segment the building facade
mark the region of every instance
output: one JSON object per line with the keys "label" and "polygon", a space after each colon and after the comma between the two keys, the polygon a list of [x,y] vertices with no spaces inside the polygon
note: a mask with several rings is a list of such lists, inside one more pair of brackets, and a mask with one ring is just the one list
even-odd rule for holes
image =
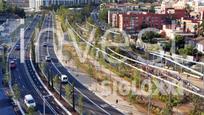
{"label": "building facade", "polygon": [[28,7],[29,5],[29,0],[6,0],[6,2],[12,5],[16,5],[18,7]]}
{"label": "building facade", "polygon": [[109,11],[108,14],[108,24],[112,26],[113,27],[119,28],[120,30],[124,30],[128,32],[137,32],[141,30],[142,28],[149,27],[160,29],[162,29],[163,25],[165,25],[169,23],[171,23],[171,21],[168,21],[168,17],[172,17],[175,19],[181,19],[181,17],[185,17],[185,10],[173,10],[173,12],[169,13],[170,12],[163,14],[153,13],[149,12],[135,11],[127,11],[129,12],[123,11]]}
{"label": "building facade", "polygon": [[99,0],[29,0],[29,8],[36,11],[39,11],[41,6],[46,6],[46,7],[54,5],[61,5],[70,6],[74,6],[90,4],[99,4]]}
{"label": "building facade", "polygon": [[92,4],[99,4],[99,0],[40,0],[42,1],[42,5],[44,6],[59,5],[67,5],[68,6],[77,5]]}

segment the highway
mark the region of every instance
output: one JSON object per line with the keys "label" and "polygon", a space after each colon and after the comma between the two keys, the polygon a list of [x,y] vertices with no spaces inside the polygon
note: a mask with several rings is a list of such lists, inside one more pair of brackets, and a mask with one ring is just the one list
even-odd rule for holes
{"label": "highway", "polygon": [[[95,94],[90,91],[78,81],[75,78],[75,77],[70,74],[67,70],[59,61],[54,51],[53,42],[53,34],[52,32],[48,32],[47,36],[44,36],[44,35],[40,38],[39,43],[41,44],[39,50],[40,48],[40,59],[41,61],[45,61],[45,57],[43,56],[50,55],[51,59],[51,62],[47,64],[46,68],[51,70],[51,73],[55,75],[59,75],[64,74],[68,76],[69,82],[70,84],[73,83],[75,84],[75,102],[77,102],[80,95],[83,96],[83,113],[86,114],[103,115],[107,114],[108,115],[122,115],[122,113],[117,110],[110,105],[106,103],[101,99],[95,95]],[[47,27],[53,27],[53,20],[51,16],[48,21],[45,22],[50,22],[50,24],[47,24]],[[45,43],[45,41],[48,45],[47,47],[43,47],[43,43]],[[62,94],[65,95],[64,89]]]}
{"label": "highway", "polygon": [[[42,16],[36,16],[30,25],[25,31],[24,37],[25,53],[25,61],[24,63],[20,63],[20,51],[14,49],[9,56],[9,60],[15,60],[16,66],[16,68],[15,69],[11,69],[12,84],[17,83],[19,87],[20,91],[20,100],[21,106],[23,106],[24,111],[26,110],[25,105],[23,101],[24,96],[27,94],[31,94],[33,97],[37,105],[36,107],[37,109],[37,114],[43,114],[43,96],[45,96],[49,94],[45,89],[41,83],[37,78],[36,73],[31,66],[29,54],[29,46],[31,38],[36,26],[38,23],[41,17]],[[46,105],[45,109],[45,113],[48,114],[66,114],[54,100],[52,96],[45,98],[45,105]],[[20,44],[19,40],[16,44]]]}

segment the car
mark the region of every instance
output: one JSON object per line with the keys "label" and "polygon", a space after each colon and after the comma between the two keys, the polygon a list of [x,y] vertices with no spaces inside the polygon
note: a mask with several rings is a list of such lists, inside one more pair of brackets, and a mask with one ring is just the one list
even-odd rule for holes
{"label": "car", "polygon": [[62,75],[61,74],[60,79],[62,83],[67,83],[68,82],[68,78],[67,75]]}
{"label": "car", "polygon": [[182,79],[178,76],[176,76],[176,79],[179,81]]}
{"label": "car", "polygon": [[28,94],[24,96],[24,102],[28,109],[29,108],[33,108],[31,107],[35,108],[36,106],[35,100],[34,99],[32,95],[30,94]]}
{"label": "car", "polygon": [[201,90],[201,89],[193,85],[192,86],[192,90],[196,92],[200,92]]}
{"label": "car", "polygon": [[15,50],[20,50],[20,45],[18,43],[15,47]]}
{"label": "car", "polygon": [[47,43],[45,41],[43,44],[43,47],[47,47]]}
{"label": "car", "polygon": [[50,56],[46,56],[45,59],[47,62],[51,61],[51,57]]}
{"label": "car", "polygon": [[13,60],[11,60],[10,63],[10,68],[13,69],[16,67],[15,61]]}

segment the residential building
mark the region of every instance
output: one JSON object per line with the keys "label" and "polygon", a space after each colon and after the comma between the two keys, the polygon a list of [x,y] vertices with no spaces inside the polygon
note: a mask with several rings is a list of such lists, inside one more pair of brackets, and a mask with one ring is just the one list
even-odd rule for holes
{"label": "residential building", "polygon": [[[27,7],[32,11],[34,10],[35,11],[39,11],[41,6],[46,6],[46,7],[54,5],[60,5],[71,6],[75,6],[79,5],[80,7],[80,5],[93,4],[99,4],[99,0],[17,0],[20,1],[28,1],[28,3]],[[13,4],[17,4],[17,2],[13,2]],[[15,0],[9,0],[12,1],[17,1]]]}
{"label": "residential building", "polygon": [[99,4],[99,0],[40,0],[42,1],[42,5],[44,6],[59,5],[63,5],[67,6],[78,5],[93,4]]}
{"label": "residential building", "polygon": [[151,27],[159,29],[162,29],[163,25],[170,24],[171,24],[172,18],[171,20],[171,16],[174,20],[178,19],[179,21],[182,17],[186,17],[186,11],[182,9],[174,9],[170,8],[165,11],[167,12],[163,14],[157,13],[146,12],[138,11],[120,11],[122,10],[116,11],[109,11],[108,14],[108,24],[109,24],[113,27],[117,27],[121,29],[121,30],[125,30],[128,32],[136,32],[141,30],[144,26]]}
{"label": "residential building", "polygon": [[101,7],[103,7],[103,6],[108,9],[112,9],[123,10],[135,10],[139,8],[139,5],[138,4],[128,3],[119,4],[115,3],[107,3],[105,4],[101,4]]}
{"label": "residential building", "polygon": [[171,15],[173,19],[181,19],[182,17],[186,17],[187,15],[186,14],[186,10],[184,9],[177,9],[171,8],[167,8],[165,14],[167,15]]}
{"label": "residential building", "polygon": [[182,18],[181,19],[181,27],[182,27],[184,32],[192,32],[193,33],[197,31],[196,28],[198,28],[198,27],[201,22],[201,20],[195,19],[190,19],[186,18],[188,19]]}
{"label": "residential building", "polygon": [[32,11],[40,11],[40,7],[42,6],[42,0],[29,0],[29,9]]}
{"label": "residential building", "polygon": [[7,3],[12,5],[16,5],[18,7],[29,7],[29,0],[6,0]]}
{"label": "residential building", "polygon": [[112,27],[116,27],[120,29],[120,30],[124,30],[131,33],[132,32],[137,32],[141,30],[144,26],[152,27],[160,29],[162,29],[162,26],[165,22],[165,15],[163,14],[158,14],[145,12],[137,11],[122,12],[114,11],[109,11],[108,14],[108,22]]}

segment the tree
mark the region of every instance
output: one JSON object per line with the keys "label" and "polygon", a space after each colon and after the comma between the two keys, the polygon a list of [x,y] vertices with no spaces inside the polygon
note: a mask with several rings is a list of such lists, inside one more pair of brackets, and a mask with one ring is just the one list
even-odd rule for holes
{"label": "tree", "polygon": [[178,53],[183,56],[186,57],[187,56],[187,52],[186,48],[180,48],[179,50],[178,48]]}
{"label": "tree", "polygon": [[[7,58],[7,46],[5,44],[3,47],[3,58],[2,56],[3,65],[5,65],[7,64],[7,60],[6,62]],[[3,72],[7,71],[7,68],[4,66],[3,68]]]}
{"label": "tree", "polygon": [[195,56],[198,54],[198,50],[191,45],[188,45],[184,48],[178,49],[179,54],[184,56],[188,55]]}
{"label": "tree", "polygon": [[35,48],[34,40],[35,36],[35,31],[32,36],[31,43],[31,48],[32,60],[35,61],[36,61]]}
{"label": "tree", "polygon": [[0,11],[1,13],[4,9],[4,4],[3,0],[0,0]]}
{"label": "tree", "polygon": [[80,115],[84,114],[83,113],[83,96],[80,94],[78,103],[80,111]]}
{"label": "tree", "polygon": [[141,85],[140,84],[141,79],[140,72],[141,71],[135,70],[133,74],[133,79],[137,86]]}
{"label": "tree", "polygon": [[103,9],[99,11],[99,19],[104,22],[107,22],[108,20],[108,10],[107,9]]}
{"label": "tree", "polygon": [[88,67],[88,74],[92,77],[94,77],[94,71],[93,73],[94,69],[93,71],[93,66],[89,64]]}
{"label": "tree", "polygon": [[175,45],[176,49],[184,48],[185,42],[185,40],[183,36],[177,35],[175,37]]}
{"label": "tree", "polygon": [[164,51],[168,51],[168,53],[171,49],[171,42],[167,42],[169,43],[164,43],[163,48]]}
{"label": "tree", "polygon": [[71,99],[70,98],[72,91],[71,87],[69,85],[65,85],[65,94],[67,99]]}
{"label": "tree", "polygon": [[97,45],[98,43],[100,39],[98,39],[102,36],[102,32],[101,28],[98,27],[96,28],[95,39]]}
{"label": "tree", "polygon": [[20,97],[20,90],[17,84],[14,84],[13,89],[16,100],[17,99],[21,98]]}
{"label": "tree", "polygon": [[28,115],[33,115],[35,110],[35,108],[31,107],[29,107],[27,111],[28,111]]}
{"label": "tree", "polygon": [[203,114],[203,107],[202,107],[204,100],[203,98],[196,95],[192,95],[191,98],[192,101],[194,106],[193,105],[193,110],[191,111],[191,115],[201,115],[202,112]]}
{"label": "tree", "polygon": [[7,72],[6,72],[3,79],[3,83],[7,86],[9,81],[10,81],[9,73]]}
{"label": "tree", "polygon": [[92,7],[89,3],[89,5],[87,5],[83,8],[82,13],[82,15],[86,17],[90,15],[91,10],[92,12]]}
{"label": "tree", "polygon": [[149,11],[150,12],[155,13],[155,6],[152,5]]}
{"label": "tree", "polygon": [[25,16],[25,14],[24,10],[16,6],[12,6],[12,5],[6,3],[6,1],[2,0],[0,0],[0,14],[1,12],[6,13],[11,13],[12,15],[12,13],[17,15],[22,18],[26,17]]}
{"label": "tree", "polygon": [[173,113],[172,109],[173,109],[172,99],[172,95],[170,92],[168,100],[166,100],[166,106],[162,111],[162,115],[172,115]]}
{"label": "tree", "polygon": [[203,35],[204,31],[204,20],[202,20],[202,22],[198,27],[198,34],[203,36],[204,34]]}
{"label": "tree", "polygon": [[143,42],[148,43],[153,43],[153,44],[157,42],[154,38],[157,38],[161,36],[157,33],[152,31],[147,31],[149,32],[145,32],[142,36],[142,38]]}
{"label": "tree", "polygon": [[92,17],[88,17],[87,21],[92,24],[94,24],[94,21]]}
{"label": "tree", "polygon": [[54,86],[58,85],[60,83],[60,79],[59,79],[58,75],[55,75],[54,79],[53,77],[54,85]]}

